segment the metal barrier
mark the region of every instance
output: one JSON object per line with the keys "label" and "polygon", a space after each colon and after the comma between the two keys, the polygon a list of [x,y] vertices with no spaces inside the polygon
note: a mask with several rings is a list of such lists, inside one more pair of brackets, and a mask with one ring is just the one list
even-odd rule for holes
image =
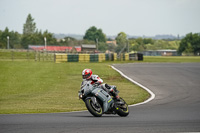
{"label": "metal barrier", "polygon": [[16,61],[20,60],[37,61],[45,61],[58,63],[63,62],[95,62],[110,61],[114,61],[119,60],[119,61],[138,60],[143,60],[143,54],[139,53],[122,53],[118,56],[117,57],[117,53],[108,53],[90,54],[81,54],[63,53],[56,53],[56,51],[41,51],[23,50],[8,50],[0,49],[0,60],[7,60]]}
{"label": "metal barrier", "polygon": [[[115,53],[106,54],[100,53],[102,54],[55,54],[55,60],[54,58],[55,63],[68,62],[94,62],[111,61],[116,61],[117,59],[117,54]],[[137,53],[125,53],[120,55],[120,59],[119,59],[120,61],[137,60],[143,60],[143,54]]]}

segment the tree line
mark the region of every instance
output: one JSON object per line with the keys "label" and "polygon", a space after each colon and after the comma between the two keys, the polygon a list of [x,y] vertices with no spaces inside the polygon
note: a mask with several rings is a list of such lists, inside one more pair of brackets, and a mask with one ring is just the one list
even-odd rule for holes
{"label": "tree line", "polygon": [[33,18],[32,18],[31,14],[28,14],[25,24],[23,26],[23,34],[13,31],[8,31],[10,30],[6,27],[4,31],[0,30],[0,48],[6,49],[8,46],[8,38],[9,40],[9,48],[13,48],[17,49],[22,48],[28,49],[28,45],[44,45],[45,43],[44,37],[47,41],[47,45],[62,46],[75,46],[83,44],[94,44],[98,45],[98,50],[104,52],[107,50],[114,52],[120,53],[120,52],[143,51],[151,50],[168,49],[177,50],[180,54],[183,53],[192,53],[196,55],[200,54],[200,34],[198,33],[190,33],[186,35],[183,39],[179,40],[157,40],[150,38],[127,38],[127,37],[126,33],[122,32],[118,33],[116,38],[115,38],[117,45],[113,43],[107,44],[106,41],[114,41],[110,38],[107,38],[105,33],[103,33],[103,30],[93,26],[86,30],[85,34],[82,40],[78,40],[72,37],[67,36],[62,39],[58,40],[53,36],[53,33],[48,32],[48,30],[44,31],[44,32],[38,29],[37,28]]}

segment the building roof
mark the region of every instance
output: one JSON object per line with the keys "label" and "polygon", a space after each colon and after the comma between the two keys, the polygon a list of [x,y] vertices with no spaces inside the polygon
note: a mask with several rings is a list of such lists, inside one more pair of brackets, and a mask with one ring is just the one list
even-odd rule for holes
{"label": "building roof", "polygon": [[91,48],[96,49],[96,45],[92,44],[83,44],[82,43],[81,48]]}
{"label": "building roof", "polygon": [[177,50],[166,49],[163,49],[159,50],[147,50],[147,52],[177,52]]}
{"label": "building roof", "polygon": [[157,50],[157,51],[164,52],[176,52],[177,50],[165,49],[161,50]]}
{"label": "building roof", "polygon": [[106,41],[107,44],[112,44],[117,45],[116,40],[112,40],[114,41]]}
{"label": "building roof", "polygon": [[[73,48],[74,47],[65,46],[46,46],[46,50],[49,51],[64,51],[69,50],[70,52]],[[29,49],[38,50],[44,50],[45,48],[45,46],[39,45],[29,45]],[[81,47],[79,46],[75,46],[75,48],[77,52],[81,52]]]}

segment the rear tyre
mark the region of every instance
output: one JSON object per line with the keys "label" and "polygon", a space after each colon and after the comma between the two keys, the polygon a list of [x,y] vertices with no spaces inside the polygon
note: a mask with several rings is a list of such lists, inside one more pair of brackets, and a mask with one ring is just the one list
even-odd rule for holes
{"label": "rear tyre", "polygon": [[124,117],[128,116],[129,112],[128,107],[128,105],[121,97],[119,102],[116,102],[116,112],[119,116]]}
{"label": "rear tyre", "polygon": [[101,105],[98,103],[97,104],[97,105],[94,104],[91,99],[87,99],[85,102],[86,106],[88,110],[93,116],[97,117],[101,117],[103,113]]}

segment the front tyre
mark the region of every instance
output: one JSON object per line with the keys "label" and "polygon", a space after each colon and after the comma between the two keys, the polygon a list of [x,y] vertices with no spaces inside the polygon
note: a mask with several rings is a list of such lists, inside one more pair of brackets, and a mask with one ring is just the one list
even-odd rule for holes
{"label": "front tyre", "polygon": [[129,112],[128,107],[128,105],[121,97],[119,102],[118,100],[116,103],[116,112],[119,116],[124,117],[128,116]]}
{"label": "front tyre", "polygon": [[91,99],[86,99],[85,103],[88,110],[93,116],[97,117],[101,117],[102,115],[103,114],[101,105],[99,103],[95,104],[93,103]]}

